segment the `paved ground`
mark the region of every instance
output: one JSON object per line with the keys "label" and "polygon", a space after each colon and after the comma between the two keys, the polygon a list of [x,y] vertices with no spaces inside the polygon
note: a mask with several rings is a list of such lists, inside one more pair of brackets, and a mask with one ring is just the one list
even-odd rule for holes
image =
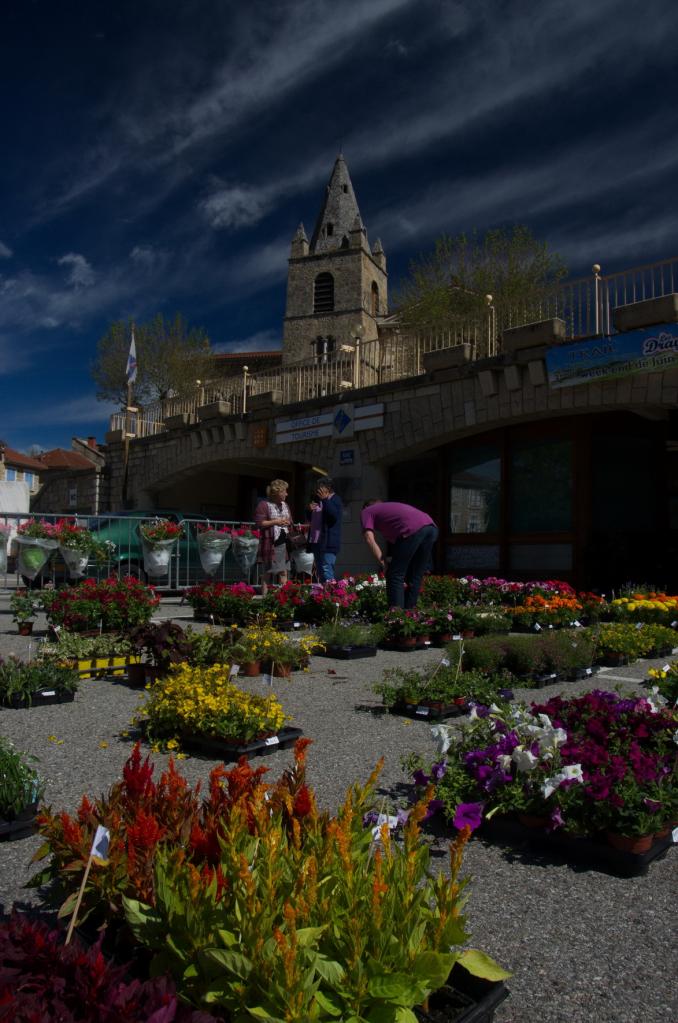
{"label": "paved ground", "polygon": [[[623,879],[524,852],[475,840],[467,848],[466,866],[473,879],[468,907],[474,944],[487,950],[512,971],[511,997],[496,1013],[496,1023],[667,1023],[678,1018],[678,1001],[675,994],[675,922],[676,857],[674,849],[643,878]],[[380,653],[375,660],[337,662],[313,657],[310,673],[275,681],[275,690],[294,720],[315,742],[309,756],[311,777],[322,805],[334,808],[351,782],[365,778],[381,755],[386,758],[380,784],[383,798],[393,803],[406,797],[407,780],[400,767],[401,756],[415,749],[427,756],[435,751],[426,723],[382,714],[370,687],[386,666],[398,663],[423,664],[440,656],[431,650],[412,654]],[[47,782],[46,800],[55,808],[73,809],[84,791],[96,795],[118,777],[132,740],[122,736],[141,697],[120,684],[104,680],[84,682],[74,704],[17,711],[0,709],[0,734],[10,737],[19,747],[38,756]],[[32,838],[0,845],[0,904],[32,898],[21,886],[30,874],[29,859],[39,840]],[[8,594],[0,592],[0,655],[32,656],[45,633],[45,619],[38,619],[34,639],[19,638],[7,610]],[[598,687],[639,689],[650,661],[626,668],[604,671],[595,679]],[[158,615],[189,623],[190,611],[175,598],[163,602]],[[191,781],[206,777],[213,762],[191,757],[180,765]],[[275,775],[289,762],[290,754],[281,751],[266,761]],[[444,843],[437,838],[434,861],[444,870]],[[557,684],[539,692],[540,700],[562,690]],[[261,680],[244,680],[255,691],[265,691]],[[568,685],[567,692],[586,691],[586,682]],[[163,755],[152,755],[159,767],[167,761]],[[529,698],[529,692],[518,689],[517,696]]]}

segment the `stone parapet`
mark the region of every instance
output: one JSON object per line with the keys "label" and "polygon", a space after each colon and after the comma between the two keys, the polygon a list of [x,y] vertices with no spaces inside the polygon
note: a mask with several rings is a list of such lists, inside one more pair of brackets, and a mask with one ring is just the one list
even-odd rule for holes
{"label": "stone parapet", "polygon": [[512,354],[523,349],[562,343],[566,342],[566,322],[558,317],[513,328],[504,331],[502,335],[502,349],[507,354]]}
{"label": "stone parapet", "polygon": [[674,293],[661,297],[655,298],[620,306],[613,310],[613,324],[620,333],[664,323],[673,323],[678,322],[678,293]]}

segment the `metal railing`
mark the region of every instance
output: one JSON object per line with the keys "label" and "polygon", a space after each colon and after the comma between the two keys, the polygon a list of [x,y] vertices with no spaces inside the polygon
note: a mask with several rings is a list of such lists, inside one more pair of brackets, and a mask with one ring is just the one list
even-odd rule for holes
{"label": "metal railing", "polygon": [[594,263],[591,276],[564,282],[530,306],[495,307],[489,295],[487,308],[482,315],[458,321],[442,331],[417,333],[395,328],[378,339],[341,345],[336,352],[252,373],[244,366],[242,378],[218,381],[200,387],[193,398],[163,400],[135,414],[116,413],[111,418],[111,430],[120,430],[136,439],[165,432],[167,418],[187,412],[191,423],[195,421],[200,407],[221,400],[229,403],[231,414],[247,413],[249,398],[268,392],[278,392],[283,405],[323,397],[421,375],[424,371],[423,360],[424,353],[470,344],[473,360],[500,354],[502,331],[528,323],[556,317],[564,319],[568,340],[614,333],[613,312],[617,306],[674,293],[678,288],[678,257],[603,276],[600,266]]}
{"label": "metal railing", "polygon": [[[81,577],[104,579],[112,575],[132,575],[153,584],[158,591],[181,590],[202,581],[232,582],[245,581],[253,584],[258,581],[258,565],[253,566],[248,572],[241,569],[234,557],[232,547],[226,552],[219,568],[214,575],[208,575],[202,567],[197,538],[197,524],[209,524],[217,529],[223,526],[254,526],[251,522],[215,519],[200,516],[184,517],[173,514],[120,515],[104,514],[95,516],[42,513],[31,515],[3,512],[0,516],[0,523],[11,526],[8,548],[9,557],[16,557],[12,541],[20,524],[31,519],[43,520],[53,524],[65,518],[91,530],[97,539],[110,541],[113,546],[107,558],[103,562],[91,557]],[[183,535],[173,547],[167,574],[156,578],[148,577],[144,569],[144,559],[139,526],[157,516],[184,522]],[[38,586],[49,582],[56,586],[65,582],[70,578],[66,565],[58,550],[53,551],[44,567],[38,574]],[[17,585],[31,581],[20,576],[18,557],[14,570]],[[7,588],[7,570],[4,583]]]}

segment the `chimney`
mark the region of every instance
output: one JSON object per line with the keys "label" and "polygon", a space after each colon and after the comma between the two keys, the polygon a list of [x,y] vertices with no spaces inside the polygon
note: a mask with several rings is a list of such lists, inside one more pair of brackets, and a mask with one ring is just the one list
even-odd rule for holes
{"label": "chimney", "polygon": [[97,445],[96,438],[93,436],[89,436],[87,439],[87,446],[95,450],[97,449]]}

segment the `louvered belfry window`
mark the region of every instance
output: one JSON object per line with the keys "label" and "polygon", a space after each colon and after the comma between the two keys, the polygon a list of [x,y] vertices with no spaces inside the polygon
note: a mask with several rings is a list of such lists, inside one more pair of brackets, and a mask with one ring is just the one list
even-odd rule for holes
{"label": "louvered belfry window", "polygon": [[314,314],[325,313],[334,311],[334,279],[331,273],[321,273],[315,278],[314,289]]}

